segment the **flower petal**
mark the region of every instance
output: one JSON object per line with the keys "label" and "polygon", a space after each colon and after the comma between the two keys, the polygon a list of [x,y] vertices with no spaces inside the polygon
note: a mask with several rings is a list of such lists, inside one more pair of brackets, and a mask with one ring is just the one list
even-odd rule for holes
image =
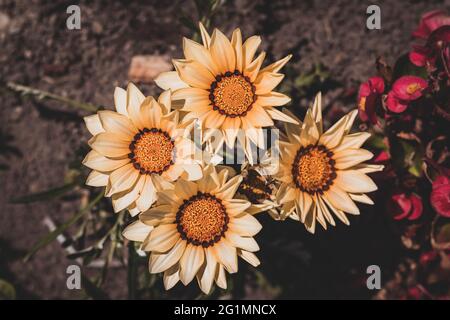
{"label": "flower petal", "polygon": [[147,251],[165,252],[172,248],[175,244],[180,238],[180,235],[177,230],[175,224],[163,224],[156,227],[151,233],[148,241],[145,245],[144,250]]}
{"label": "flower petal", "polygon": [[[162,253],[152,252],[150,256],[149,263],[149,269],[150,273],[159,273],[167,270],[178,262],[182,256],[185,250],[186,246],[186,240],[178,239],[174,246],[166,253]],[[154,229],[152,232],[153,233]]]}
{"label": "flower petal", "polygon": [[149,234],[153,229],[153,227],[145,224],[137,220],[126,227],[122,234],[127,239],[131,241],[142,242],[147,238]]}
{"label": "flower petal", "polygon": [[94,136],[100,133],[105,132],[99,117],[98,114],[94,114],[94,115],[87,116],[83,118],[87,128],[90,133]]}
{"label": "flower petal", "polygon": [[189,284],[193,279],[199,270],[205,260],[203,247],[199,246],[195,246],[191,244],[188,244],[182,257],[180,261],[180,279],[184,285]]}

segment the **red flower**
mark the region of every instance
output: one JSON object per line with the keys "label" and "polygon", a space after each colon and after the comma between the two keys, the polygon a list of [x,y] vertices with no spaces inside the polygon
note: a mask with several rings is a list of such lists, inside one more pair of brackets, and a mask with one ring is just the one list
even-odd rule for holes
{"label": "red flower", "polygon": [[[419,27],[413,32],[413,36],[417,38],[426,40],[426,45],[414,45],[412,50],[409,55],[410,61],[417,66],[434,65],[442,50],[444,57],[449,55],[449,48],[445,49],[446,45],[450,42],[450,16],[443,11],[438,10],[432,11],[423,15]],[[449,63],[448,59],[444,63]]]}
{"label": "red flower", "polygon": [[428,86],[427,81],[419,77],[413,76],[403,76],[396,80],[393,85],[392,90],[389,92],[386,103],[389,110],[396,113],[400,113],[404,111],[407,107],[410,101],[416,100],[422,96],[424,89]]}
{"label": "red flower", "polygon": [[367,122],[369,121],[373,124],[377,124],[378,120],[376,115],[376,111],[377,107],[381,106],[381,100],[383,92],[385,87],[383,79],[380,77],[372,77],[366,82],[361,84],[360,89],[359,87],[358,104],[359,116],[362,121]]}
{"label": "red flower", "polygon": [[418,219],[422,215],[423,209],[422,201],[421,197],[415,194],[412,194],[408,196],[403,193],[392,196],[392,203],[393,207],[392,208],[395,220],[401,220],[406,218],[409,220],[414,220]]}
{"label": "red flower", "polygon": [[447,176],[441,175],[435,179],[432,186],[432,190],[430,199],[433,207],[439,214],[445,217],[450,217],[450,180]]}
{"label": "red flower", "polygon": [[439,10],[435,10],[424,14],[421,19],[419,26],[413,33],[413,37],[421,38],[426,40],[432,32],[442,26],[446,25],[450,25],[450,16],[447,15],[445,11]]}

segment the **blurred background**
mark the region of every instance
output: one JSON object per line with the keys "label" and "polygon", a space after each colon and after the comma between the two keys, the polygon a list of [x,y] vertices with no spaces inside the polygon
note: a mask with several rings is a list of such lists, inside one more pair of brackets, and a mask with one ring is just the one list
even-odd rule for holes
{"label": "blurred background", "polygon": [[[170,59],[182,57],[182,36],[193,37],[192,22],[202,18],[195,1],[19,1],[0,0],[0,293],[0,297],[25,299],[78,299],[96,295],[85,290],[68,290],[66,268],[72,264],[83,264],[82,273],[94,280],[105,265],[87,262],[82,254],[74,255],[70,248],[81,244],[68,236],[78,237],[79,226],[74,225],[66,235],[48,244],[27,260],[22,259],[35,243],[55,227],[70,219],[89,198],[89,190],[76,186],[68,192],[54,188],[73,184],[80,179],[79,164],[86,153],[89,135],[81,118],[90,113],[60,101],[28,92],[25,96],[11,89],[11,84],[20,84],[93,105],[112,109],[114,86],[124,87],[133,80],[147,96],[160,93],[152,79],[159,73],[171,69]],[[284,71],[287,75],[281,89],[293,96],[291,108],[301,116],[317,90],[322,90],[329,121],[356,105],[358,85],[376,72],[375,58],[381,56],[390,63],[410,49],[412,32],[418,24],[423,13],[436,9],[450,9],[450,1],[359,1],[229,0],[220,4],[208,18],[210,29],[217,26],[228,35],[238,26],[246,37],[256,34],[263,36],[262,49],[267,52],[266,64],[291,53],[293,57]],[[258,216],[265,228],[255,237],[262,249],[258,254],[262,264],[256,269],[244,263],[239,264],[240,272],[231,276],[228,291],[215,290],[211,298],[296,299],[302,298],[359,299],[411,298],[410,284],[431,281],[436,287],[432,297],[446,297],[450,275],[428,270],[421,274],[416,262],[420,261],[418,251],[405,246],[401,222],[394,221],[385,210],[386,195],[381,191],[371,195],[377,206],[360,205],[362,214],[350,217],[350,228],[340,223],[327,231],[317,230],[315,235],[309,234],[302,225],[294,221],[278,222],[265,215]],[[127,247],[119,244],[98,289],[112,299],[136,298],[128,293],[130,267],[126,265]],[[137,257],[140,281],[147,284],[139,293],[139,298],[199,298],[199,292],[196,282],[185,288],[180,284],[166,294],[159,276],[148,277],[145,258]],[[366,29],[366,9],[372,3],[381,7],[381,30]],[[368,290],[366,268],[370,265],[380,265],[382,290]],[[81,30],[68,30],[66,8],[75,3],[81,8]],[[22,199],[13,203],[19,197],[52,189],[54,194],[40,194],[38,199]],[[88,262],[100,262],[107,253],[96,250]],[[110,211],[106,199],[99,213]]]}

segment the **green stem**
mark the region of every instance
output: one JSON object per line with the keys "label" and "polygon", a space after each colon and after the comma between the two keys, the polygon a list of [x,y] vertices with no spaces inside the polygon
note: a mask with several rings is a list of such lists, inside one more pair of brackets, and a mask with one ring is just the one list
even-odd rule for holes
{"label": "green stem", "polygon": [[86,213],[96,205],[102,198],[104,194],[100,192],[96,197],[70,219],[40,240],[39,242],[35,244],[24,258],[24,262],[28,261],[36,252],[53,241],[63,232],[77,221]]}
{"label": "green stem", "polygon": [[25,96],[33,96],[40,100],[48,99],[58,101],[66,104],[72,107],[80,109],[91,112],[96,112],[101,107],[88,103],[84,103],[68,98],[37,89],[19,84],[12,82],[6,82],[6,88],[14,92],[19,93]]}

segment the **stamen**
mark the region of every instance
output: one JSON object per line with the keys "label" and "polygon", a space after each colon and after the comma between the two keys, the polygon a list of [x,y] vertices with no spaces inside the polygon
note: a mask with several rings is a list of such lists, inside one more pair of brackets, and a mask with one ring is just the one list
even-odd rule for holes
{"label": "stamen", "polygon": [[221,114],[233,118],[240,116],[245,116],[252,108],[253,103],[256,101],[256,88],[247,76],[243,76],[237,69],[234,72],[228,71],[223,75],[216,76],[215,81],[211,84],[209,98],[213,107],[213,110],[217,111]]}
{"label": "stamen", "polygon": [[135,135],[133,141],[129,147],[131,151],[128,156],[133,164],[134,168],[142,174],[160,174],[169,169],[174,162],[174,144],[169,135],[160,129],[154,128],[144,128],[143,130]]}
{"label": "stamen", "polygon": [[229,219],[224,206],[219,199],[214,196],[207,193],[198,193],[198,194],[185,201],[180,207],[176,216],[177,229],[181,236],[181,238],[187,240],[188,243],[198,246],[208,247],[219,241],[224,235],[228,228]]}
{"label": "stamen", "polygon": [[301,147],[297,153],[292,166],[292,173],[294,182],[299,189],[308,193],[311,194],[319,193],[320,194],[329,189],[336,177],[335,166],[335,160],[332,158],[334,153],[330,151],[324,146],[320,145],[309,145],[306,147]]}

